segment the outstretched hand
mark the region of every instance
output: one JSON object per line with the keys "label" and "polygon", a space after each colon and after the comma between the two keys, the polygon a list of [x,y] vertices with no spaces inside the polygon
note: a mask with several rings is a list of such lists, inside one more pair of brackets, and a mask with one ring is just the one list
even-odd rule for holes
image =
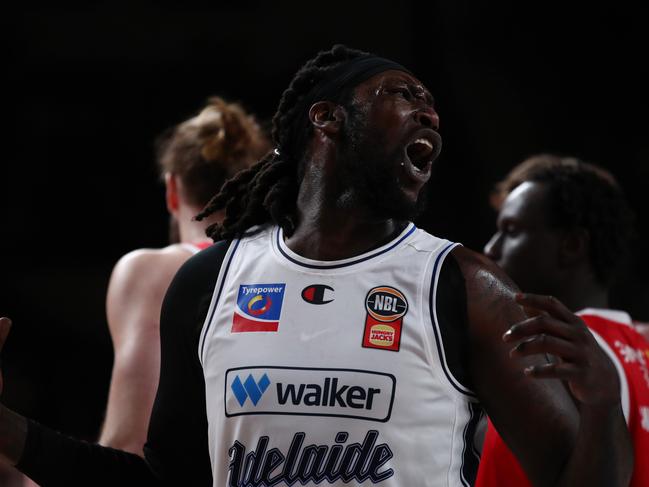
{"label": "outstretched hand", "polygon": [[517,294],[516,299],[532,317],[513,325],[503,336],[503,341],[515,344],[509,355],[526,356],[536,354],[551,354],[559,359],[550,363],[527,367],[524,371],[526,375],[536,378],[555,378],[565,380],[573,396],[579,403],[594,406],[610,406],[620,403],[619,381],[615,367],[582,320],[554,297],[531,294]]}
{"label": "outstretched hand", "polygon": [[[5,317],[0,317],[0,358],[2,351],[3,347],[9,333],[11,327],[11,323],[12,323],[10,319]],[[0,369],[0,395],[2,394],[3,388],[3,380],[1,368]]]}

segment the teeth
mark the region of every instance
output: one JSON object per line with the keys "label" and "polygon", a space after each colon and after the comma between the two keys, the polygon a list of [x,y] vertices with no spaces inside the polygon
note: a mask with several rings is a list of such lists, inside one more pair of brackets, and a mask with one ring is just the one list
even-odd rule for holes
{"label": "teeth", "polygon": [[423,144],[432,149],[433,147],[431,143],[427,139],[421,138],[419,138],[414,141],[415,144],[419,143]]}

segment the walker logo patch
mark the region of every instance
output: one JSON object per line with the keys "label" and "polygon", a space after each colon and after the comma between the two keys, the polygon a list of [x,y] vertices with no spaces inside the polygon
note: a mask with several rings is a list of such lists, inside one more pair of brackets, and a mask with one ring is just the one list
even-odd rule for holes
{"label": "walker logo patch", "polygon": [[365,305],[367,311],[362,346],[366,348],[374,348],[395,351],[399,351],[403,319],[408,309],[408,303],[403,293],[393,287],[385,286],[379,286],[370,290],[367,295]]}
{"label": "walker logo patch", "polygon": [[396,378],[390,374],[366,370],[326,368],[301,368],[274,366],[253,366],[226,370],[224,400],[226,417],[245,415],[288,415],[341,417],[380,422],[386,422],[390,418],[396,387]]}
{"label": "walker logo patch", "polygon": [[334,289],[328,285],[318,284],[314,284],[303,288],[301,295],[303,300],[311,304],[319,305],[326,304],[334,300]]}
{"label": "walker logo patch", "polygon": [[233,333],[248,332],[277,332],[278,330],[285,288],[285,283],[276,283],[274,284],[264,284],[240,285],[237,300],[237,306],[234,312],[231,331]]}

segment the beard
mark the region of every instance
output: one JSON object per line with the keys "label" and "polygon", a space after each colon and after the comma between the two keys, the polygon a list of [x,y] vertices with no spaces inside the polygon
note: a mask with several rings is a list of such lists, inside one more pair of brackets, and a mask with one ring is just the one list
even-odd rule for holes
{"label": "beard", "polygon": [[416,201],[412,201],[400,187],[395,168],[401,164],[404,156],[403,149],[397,149],[390,153],[386,153],[380,135],[368,131],[365,113],[352,106],[348,110],[348,117],[341,135],[339,153],[340,166],[337,175],[338,186],[341,190],[337,201],[340,209],[367,208],[371,215],[377,219],[394,219],[400,221],[412,220],[425,209],[426,184],[421,190]]}

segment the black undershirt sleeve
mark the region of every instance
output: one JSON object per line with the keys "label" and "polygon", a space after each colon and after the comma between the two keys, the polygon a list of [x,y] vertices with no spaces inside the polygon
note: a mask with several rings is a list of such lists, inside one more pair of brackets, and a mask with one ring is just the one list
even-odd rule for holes
{"label": "black undershirt sleeve", "polygon": [[221,265],[229,246],[223,242],[214,245],[193,257],[179,271],[168,291],[162,308],[161,329],[161,377],[150,421],[147,442],[144,447],[145,457],[157,475],[171,485],[212,486],[211,466],[208,448],[208,426],[207,421],[204,377],[198,354],[198,344]]}
{"label": "black undershirt sleeve", "polygon": [[28,422],[28,431],[25,450],[17,467],[43,487],[74,486],[111,486],[136,487],[175,485],[212,486],[212,479],[208,448],[204,381],[197,351],[200,332],[207,313],[212,294],[228,245],[224,242],[214,245],[189,259],[176,274],[168,290],[163,303],[160,327],[161,345],[161,369],[159,386],[150,421],[147,442],[144,449],[145,459],[133,454],[70,438],[32,421]]}

